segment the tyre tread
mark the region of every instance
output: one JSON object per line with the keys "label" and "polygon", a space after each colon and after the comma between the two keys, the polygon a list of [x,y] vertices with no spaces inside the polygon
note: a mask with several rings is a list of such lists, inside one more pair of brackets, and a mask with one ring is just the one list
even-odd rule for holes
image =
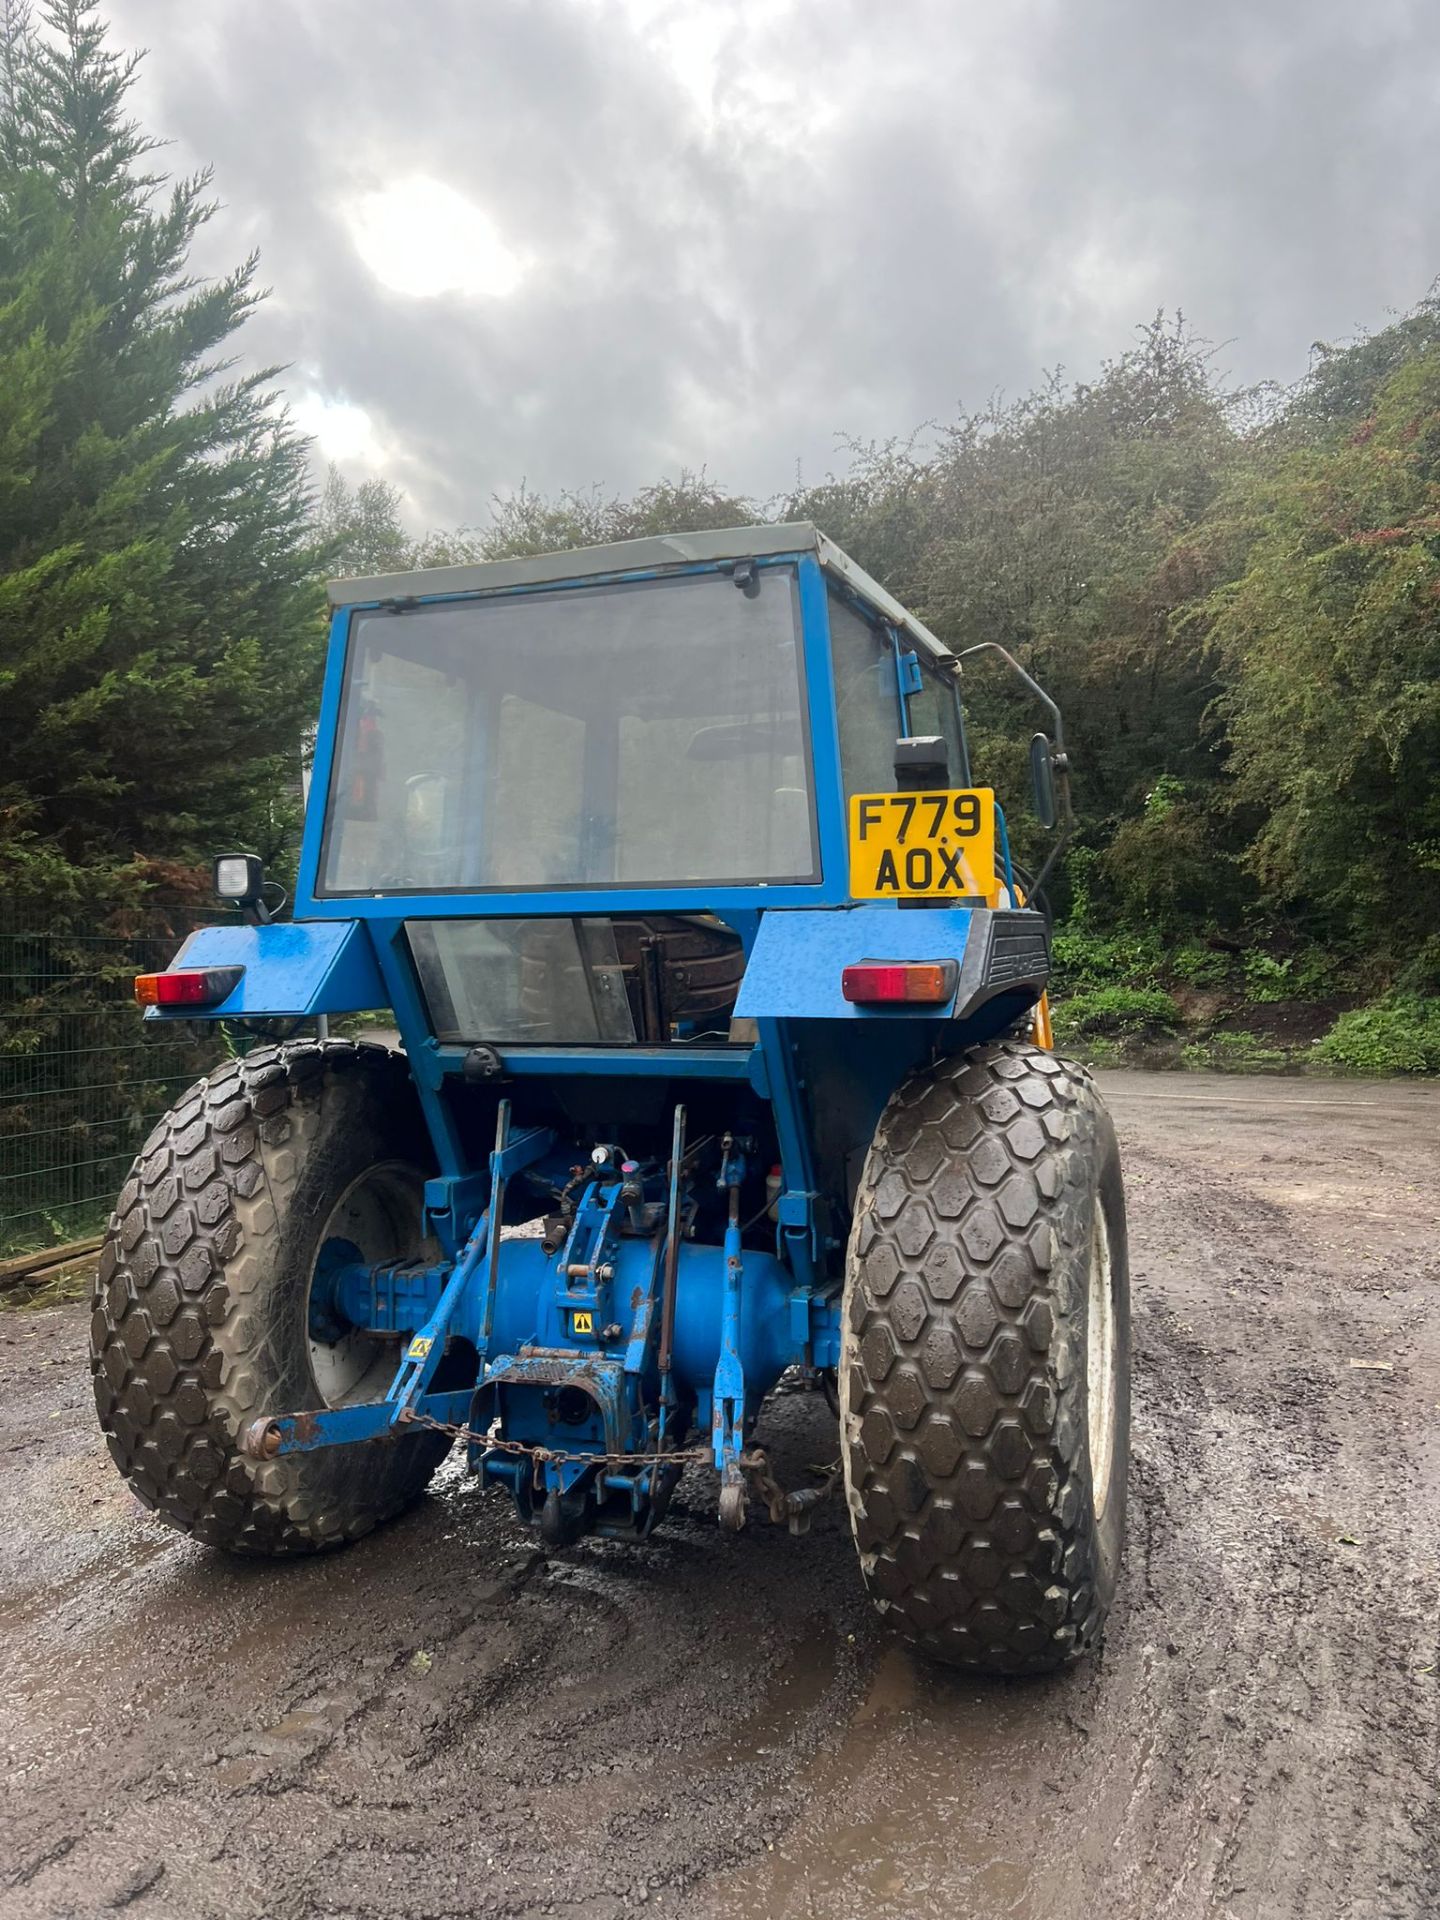
{"label": "tyre tread", "polygon": [[946,1061],[902,1086],[882,1115],[860,1184],[850,1244],[841,1372],[842,1426],[847,1495],[864,1577],[884,1613],[930,1654],[950,1664],[1011,1674],[1049,1670],[1073,1661],[1094,1643],[1104,1616],[1097,1585],[1081,1377],[1071,1362],[1084,1308],[1068,1278],[1086,1225],[1096,1146],[1110,1126],[1089,1073],[1079,1065],[1012,1038]]}
{"label": "tyre tread", "polygon": [[286,1462],[253,1463],[237,1451],[240,1432],[259,1412],[263,1381],[278,1372],[271,1324],[254,1295],[263,1282],[263,1244],[278,1232],[308,1132],[317,1125],[326,1088],[339,1079],[366,1074],[394,1101],[414,1099],[404,1057],[372,1044],[330,1039],[266,1047],[218,1068],[187,1093],[146,1139],[109,1222],[92,1289],[91,1364],[97,1410],[113,1458],[143,1505],[201,1541],[242,1553],[291,1554],[342,1545],[407,1506],[434,1471],[435,1447],[411,1441],[366,1450],[366,1469],[349,1501],[318,1504],[306,1493],[303,1475]]}

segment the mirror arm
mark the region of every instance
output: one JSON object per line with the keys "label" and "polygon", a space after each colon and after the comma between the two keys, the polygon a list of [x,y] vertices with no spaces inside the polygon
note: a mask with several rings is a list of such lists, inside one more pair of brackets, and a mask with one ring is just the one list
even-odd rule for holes
{"label": "mirror arm", "polygon": [[1060,857],[1068,847],[1074,837],[1074,824],[1067,824],[1050,850],[1038,873],[1034,878],[1032,886],[1027,897],[1027,904],[1031,904],[1041,893],[1045,882]]}
{"label": "mirror arm", "polygon": [[[994,641],[982,641],[954,655],[957,664],[984,651],[997,653],[1047,710],[1052,719],[1055,737],[1052,764],[1060,807],[1060,818],[1068,830],[1073,827],[1073,810],[1070,791],[1068,752],[1065,745],[1063,715],[1055,701],[1006,648]],[[1042,875],[1049,871],[1069,837],[1068,831],[1052,851],[1042,870]]]}

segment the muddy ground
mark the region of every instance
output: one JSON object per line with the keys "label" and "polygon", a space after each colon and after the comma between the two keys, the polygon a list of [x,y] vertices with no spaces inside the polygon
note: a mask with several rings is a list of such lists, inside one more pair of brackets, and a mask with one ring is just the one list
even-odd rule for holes
{"label": "muddy ground", "polygon": [[[762,1525],[722,1536],[699,1478],[665,1536],[642,1551],[594,1544],[546,1559],[491,1495],[454,1476],[387,1533],[337,1557],[284,1566],[227,1562],[143,1516],[111,1468],[92,1424],[82,1307],[0,1315],[0,1915],[265,1916],[619,1915],[637,1907],[709,1920],[926,1916],[1133,1920],[1342,1920],[1440,1913],[1440,1094],[1421,1088],[1117,1074],[1104,1076],[1128,1160],[1137,1359],[1132,1521],[1122,1596],[1101,1657],[1059,1681],[985,1685],[921,1669],[871,1618],[838,1509],[798,1543]],[[795,1472],[833,1446],[822,1404],[792,1396],[768,1423]]]}

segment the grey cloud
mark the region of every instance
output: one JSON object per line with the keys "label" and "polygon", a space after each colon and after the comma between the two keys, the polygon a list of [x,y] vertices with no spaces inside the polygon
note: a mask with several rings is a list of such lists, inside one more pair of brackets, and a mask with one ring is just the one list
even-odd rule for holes
{"label": "grey cloud", "polygon": [[[726,484],[766,494],[835,465],[837,434],[886,435],[1032,381],[1047,362],[1086,372],[1158,304],[1183,307],[1240,378],[1295,377],[1313,337],[1341,335],[1419,297],[1440,265],[1440,197],[1433,134],[1440,38],[1428,0],[1273,0],[1270,5],[1165,1],[798,0],[792,5],[685,0],[628,8],[617,0],[329,1],[260,9],[246,0],[111,0],[116,42],[150,47],[137,104],[148,125],[175,138],[177,165],[213,161],[226,210],[206,239],[206,264],[219,268],[253,243],[275,297],[247,333],[247,356],[292,362],[291,388],[315,387],[370,413],[418,523],[475,521],[493,489],[605,482],[624,488],[702,461]],[[381,287],[358,256],[341,214],[349,196],[412,172],[445,179],[486,211],[534,266],[508,299],[414,298]],[[690,25],[716,45],[716,102],[698,103],[666,52],[668,34]],[[787,115],[766,109],[772,87],[794,94]]]}

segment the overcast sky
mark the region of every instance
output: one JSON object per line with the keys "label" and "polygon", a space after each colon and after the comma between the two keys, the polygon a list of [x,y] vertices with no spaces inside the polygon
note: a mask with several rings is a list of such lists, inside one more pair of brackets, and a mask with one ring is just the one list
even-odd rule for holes
{"label": "overcast sky", "polygon": [[884,437],[1032,384],[1046,365],[1086,374],[1158,306],[1183,309],[1238,379],[1298,377],[1313,339],[1341,337],[1419,299],[1440,268],[1440,4],[1435,0],[254,0],[109,0],[115,45],[150,48],[135,99],[146,125],[171,139],[176,169],[212,162],[225,209],[207,235],[203,265],[219,267],[257,246],[272,297],[245,337],[249,358],[283,360],[294,413],[353,480],[378,472],[402,486],[415,525],[476,523],[494,491],[604,484],[621,490],[702,463],[724,485],[766,496],[844,465],[837,436]]}

